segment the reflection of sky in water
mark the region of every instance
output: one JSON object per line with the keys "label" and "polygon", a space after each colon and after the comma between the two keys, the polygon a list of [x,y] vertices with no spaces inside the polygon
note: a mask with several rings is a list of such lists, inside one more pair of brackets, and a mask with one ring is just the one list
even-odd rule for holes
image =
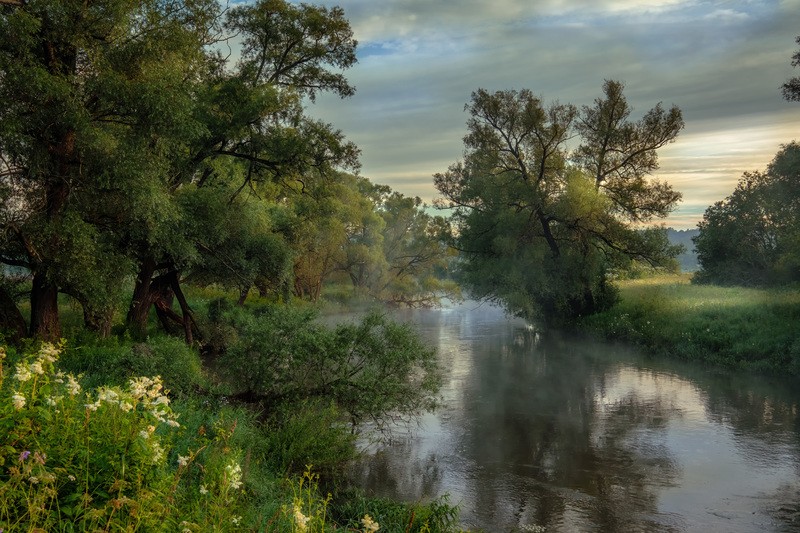
{"label": "reflection of sky in water", "polygon": [[800,531],[798,496],[800,491],[797,405],[799,394],[790,390],[790,384],[742,376],[715,375],[702,369],[676,363],[651,361],[600,345],[541,337],[494,307],[464,306],[451,310],[399,312],[398,318],[415,324],[427,341],[437,346],[445,375],[442,407],[434,414],[426,414],[410,433],[398,432],[390,445],[370,447],[370,456],[357,468],[356,482],[376,493],[414,501],[450,494],[452,503],[460,503],[465,525],[494,531],[535,524],[545,525],[548,531]]}

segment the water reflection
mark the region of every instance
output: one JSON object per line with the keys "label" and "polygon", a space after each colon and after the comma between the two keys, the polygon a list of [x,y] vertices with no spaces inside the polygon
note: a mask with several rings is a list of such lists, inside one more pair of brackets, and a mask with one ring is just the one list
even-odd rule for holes
{"label": "water reflection", "polygon": [[453,501],[461,504],[464,526],[504,532],[528,525],[543,525],[550,531],[800,531],[800,510],[796,502],[800,485],[797,393],[789,382],[711,373],[701,368],[647,360],[619,348],[536,334],[521,322],[509,319],[496,309],[463,307],[451,310],[406,312],[399,318],[413,322],[430,343],[437,345],[446,373],[442,410],[425,416],[419,428],[388,445],[374,447],[362,463],[354,467],[355,482],[377,494],[422,501],[449,492]]}

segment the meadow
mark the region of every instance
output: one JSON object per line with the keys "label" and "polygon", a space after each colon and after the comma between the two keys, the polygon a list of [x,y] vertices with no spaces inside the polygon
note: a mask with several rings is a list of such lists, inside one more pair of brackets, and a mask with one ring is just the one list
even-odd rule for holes
{"label": "meadow", "polygon": [[619,281],[620,301],[607,311],[580,319],[580,329],[610,340],[631,342],[647,350],[654,356],[696,361],[727,368],[770,373],[800,374],[800,336],[797,331],[800,320],[800,288],[749,288],[691,284],[691,274],[662,275]]}

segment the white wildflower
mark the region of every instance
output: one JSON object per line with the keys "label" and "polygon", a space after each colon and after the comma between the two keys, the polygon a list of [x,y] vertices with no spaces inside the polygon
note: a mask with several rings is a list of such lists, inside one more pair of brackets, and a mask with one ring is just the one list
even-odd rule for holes
{"label": "white wildflower", "polygon": [[51,343],[43,343],[39,350],[40,360],[43,360],[52,363],[56,361],[61,351]]}
{"label": "white wildflower", "polygon": [[130,403],[126,401],[120,401],[119,404],[120,409],[125,412],[129,412],[133,409],[133,405]]}
{"label": "white wildflower", "polygon": [[57,403],[55,399],[51,397],[48,396],[45,400],[47,404],[47,405],[52,407],[56,405]]}
{"label": "white wildflower", "polygon": [[293,512],[295,523],[297,527],[300,532],[305,532],[307,528],[307,524],[310,518],[304,515],[300,507],[296,503],[293,508]]}
{"label": "white wildflower", "polygon": [[12,401],[13,405],[16,410],[20,410],[26,405],[26,400],[25,396],[18,392],[14,392],[12,395]]}
{"label": "white wildflower", "polygon": [[92,403],[84,404],[85,408],[90,411],[97,411],[101,404],[100,400],[98,400]]}
{"label": "white wildflower", "polygon": [[180,427],[180,424],[174,419],[167,419],[166,422],[170,427],[174,427],[175,428]]}
{"label": "white wildflower", "polygon": [[361,521],[364,527],[364,532],[374,533],[378,531],[380,527],[378,523],[371,518],[369,514],[365,514]]}
{"label": "white wildflower", "polygon": [[40,360],[37,360],[29,365],[29,371],[33,374],[39,375],[43,375],[45,373],[44,369]]}
{"label": "white wildflower", "polygon": [[146,430],[141,430],[138,435],[144,439],[149,439],[150,435],[150,433]]}
{"label": "white wildflower", "polygon": [[235,490],[241,488],[242,484],[242,472],[241,467],[238,463],[232,462],[225,467],[226,473],[227,482],[229,487]]}
{"label": "white wildflower", "polygon": [[74,482],[76,479],[74,475],[70,474],[67,476],[69,480],[70,481]]}
{"label": "white wildflower", "polygon": [[81,390],[80,384],[77,381],[70,373],[67,376],[68,381],[67,388],[68,391],[71,396],[77,395]]}
{"label": "white wildflower", "polygon": [[205,495],[209,493],[209,491],[206,486],[207,485],[201,485],[199,489],[199,491],[201,495]]}
{"label": "white wildflower", "polygon": [[158,396],[153,403],[153,405],[159,405],[164,404],[162,405],[167,405],[169,404],[169,400],[167,396],[161,395],[162,396]]}
{"label": "white wildflower", "polygon": [[153,454],[152,459],[152,463],[155,464],[161,461],[164,456],[164,452],[160,445],[157,441],[153,441],[152,446]]}
{"label": "white wildflower", "polygon": [[239,525],[242,517],[237,515],[231,518],[231,521],[233,525]]}
{"label": "white wildflower", "polygon": [[177,461],[178,465],[182,467],[185,467],[188,463],[190,459],[190,457],[186,456],[180,456],[179,454]]}
{"label": "white wildflower", "polygon": [[115,403],[119,396],[114,390],[104,388],[99,391],[98,396],[98,403],[100,402]]}
{"label": "white wildflower", "polygon": [[15,379],[20,382],[24,382],[29,380],[32,376],[29,366],[25,363],[18,363],[16,366],[16,370]]}

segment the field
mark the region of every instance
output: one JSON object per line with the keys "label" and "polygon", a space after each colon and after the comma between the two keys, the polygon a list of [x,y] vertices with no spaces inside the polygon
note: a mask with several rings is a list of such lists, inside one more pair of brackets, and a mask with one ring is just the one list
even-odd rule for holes
{"label": "field", "polygon": [[580,325],[583,330],[608,339],[632,342],[650,351],[654,355],[706,362],[714,365],[762,372],[800,374],[800,289],[761,289],[690,284],[691,274],[657,276],[619,282],[621,301],[608,311],[582,319]]}

